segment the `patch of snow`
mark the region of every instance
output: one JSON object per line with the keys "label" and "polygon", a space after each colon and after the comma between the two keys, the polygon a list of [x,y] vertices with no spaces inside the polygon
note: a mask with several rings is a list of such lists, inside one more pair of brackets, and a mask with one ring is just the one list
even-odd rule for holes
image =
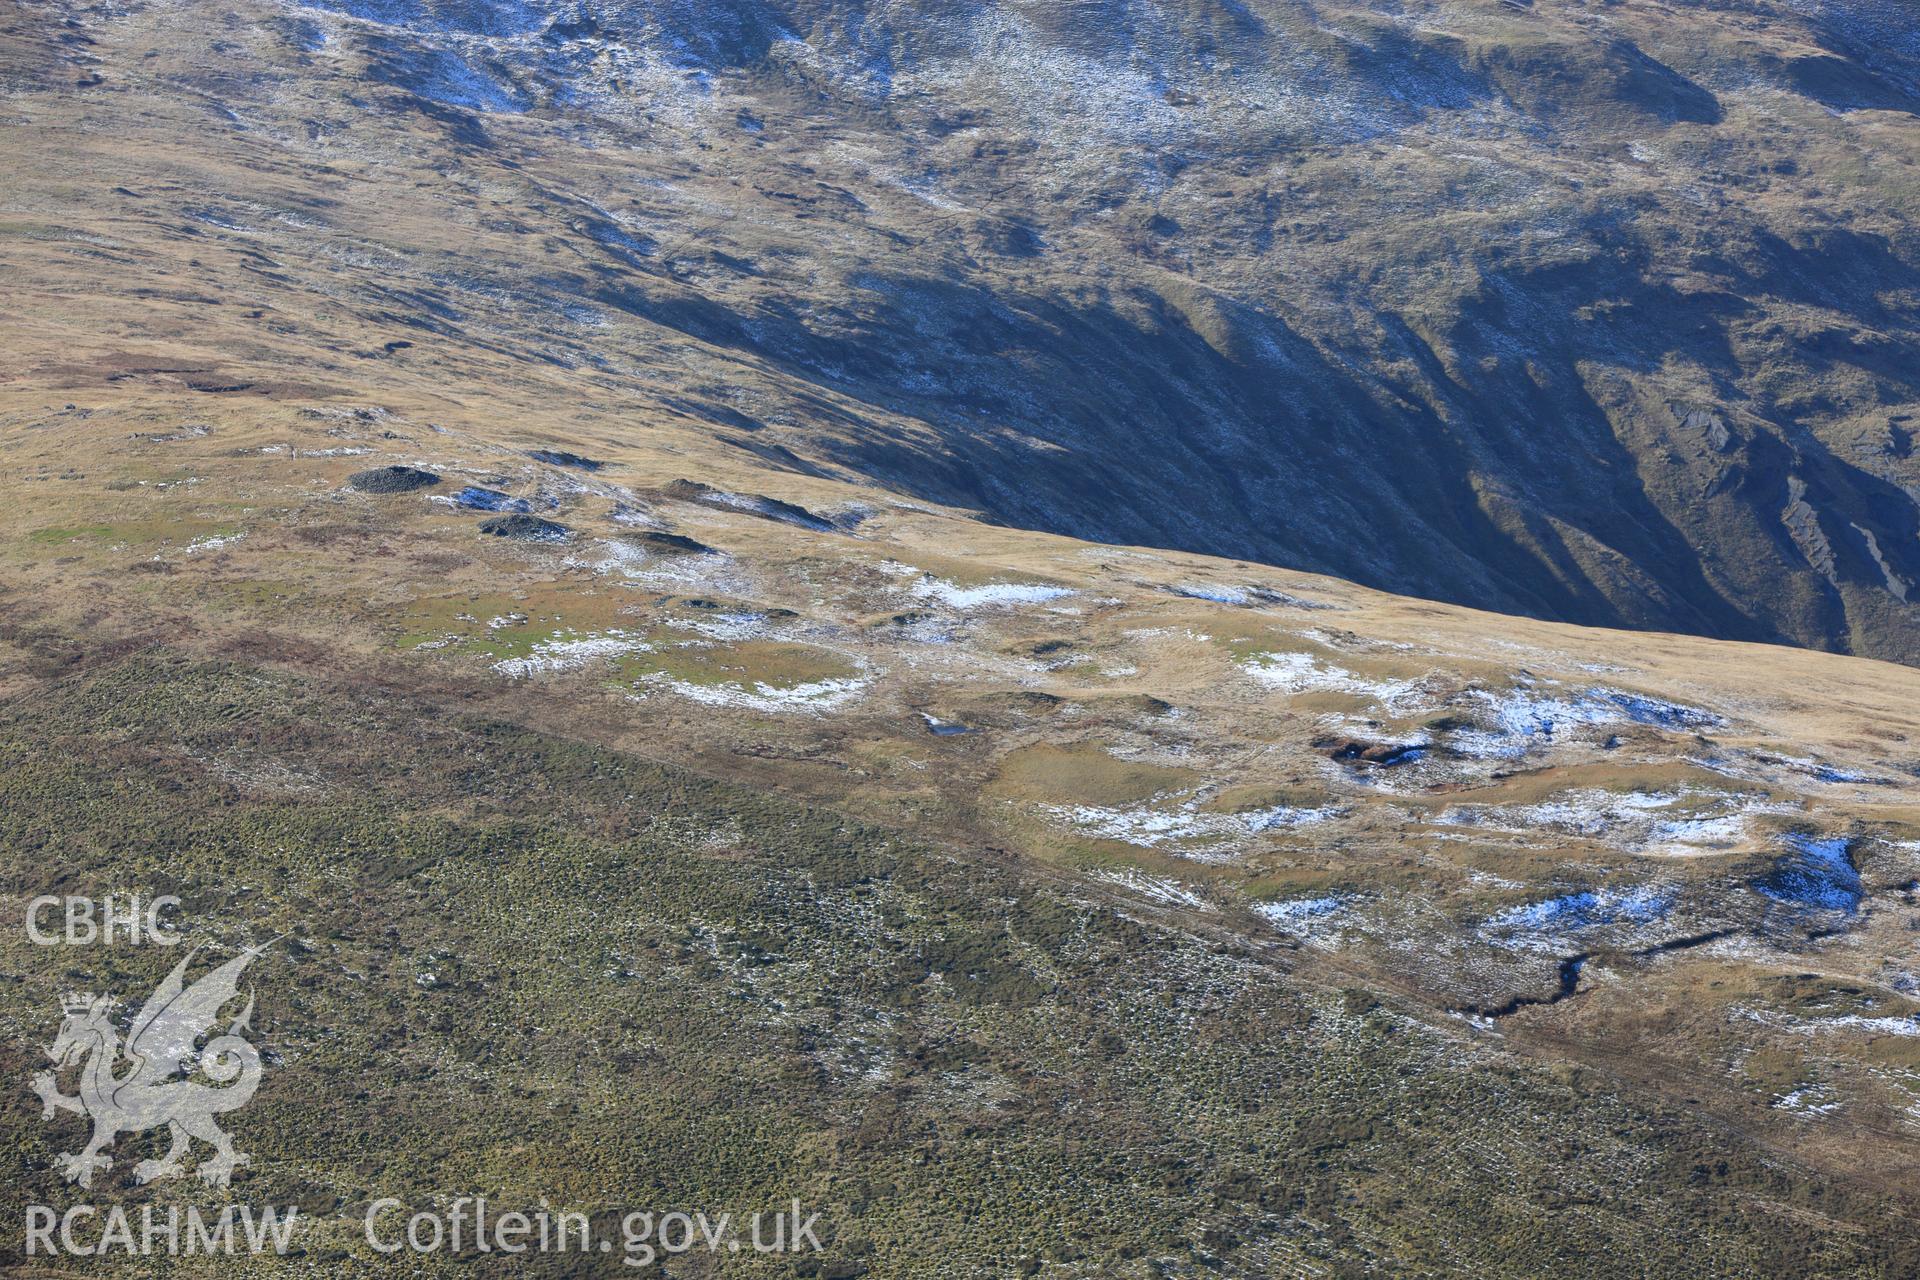
{"label": "patch of snow", "polygon": [[1747,839],[1749,834],[1749,823],[1746,814],[1732,814],[1714,817],[1699,817],[1667,820],[1657,823],[1652,829],[1650,843],[1665,846],[1682,846],[1694,848],[1724,848],[1733,846]]}
{"label": "patch of snow", "polygon": [[1787,756],[1755,751],[1751,757],[1760,764],[1782,767],[1792,772],[1826,783],[1885,785],[1887,779],[1857,770],[1839,766],[1811,757]]}
{"label": "patch of snow", "polygon": [[1337,633],[1316,627],[1297,632],[1301,637],[1329,649],[1359,652],[1385,652],[1412,653],[1421,651],[1415,644],[1359,636],[1348,633]]}
{"label": "patch of snow", "polygon": [[1827,1018],[1805,1020],[1806,1024],[1817,1029],[1855,1030],[1877,1035],[1890,1035],[1903,1038],[1920,1038],[1920,1015],[1904,1017],[1869,1017],[1861,1015],[1840,1015]]}
{"label": "patch of snow", "polygon": [[1040,604],[1074,594],[1072,589],[1039,584],[997,583],[968,588],[928,575],[909,588],[909,592],[917,598],[934,600],[957,609],[1004,608],[1027,604]]}
{"label": "patch of snow", "polygon": [[870,677],[828,679],[784,687],[754,681],[751,688],[736,682],[714,685],[705,685],[684,681],[656,672],[645,676],[637,683],[644,691],[660,690],[674,693],[704,705],[740,708],[769,713],[800,711],[824,712],[834,710],[858,699],[873,682]]}
{"label": "patch of snow", "polygon": [[661,529],[665,527],[664,523],[646,512],[626,504],[616,504],[609,517],[615,522],[626,526],[653,529]]}
{"label": "patch of snow", "polygon": [[1248,830],[1255,833],[1314,825],[1333,820],[1347,811],[1336,806],[1302,807],[1284,805],[1237,815],[1245,821]]}
{"label": "patch of snow", "polygon": [[1753,781],[1769,781],[1796,784],[1799,777],[1825,783],[1851,785],[1889,785],[1890,779],[1835,765],[1810,757],[1786,756],[1766,751],[1732,751],[1724,753],[1687,757],[1687,762],[1723,775]]}
{"label": "patch of snow", "polygon": [[1771,1104],[1773,1108],[1805,1116],[1824,1115],[1837,1110],[1841,1104],[1826,1087],[1805,1085],[1779,1097]]}
{"label": "patch of snow", "polygon": [[833,531],[836,527],[830,522],[819,518],[789,504],[780,503],[765,497],[714,490],[703,495],[703,500],[709,503],[744,511],[817,532]]}
{"label": "patch of snow", "polygon": [[1189,582],[1162,588],[1175,595],[1186,598],[1244,607],[1274,605],[1313,610],[1326,609],[1332,606],[1301,598],[1269,587],[1257,586],[1249,587]]}
{"label": "patch of snow", "polygon": [[[1439,822],[1522,833],[1541,828],[1605,841],[1626,851],[1651,854],[1710,853],[1736,845],[1748,836],[1750,818],[1755,814],[1795,812],[1793,805],[1769,802],[1754,796],[1691,788],[1660,792],[1615,792],[1597,788],[1582,788],[1561,793],[1546,802],[1521,806],[1460,806],[1447,808],[1438,817]],[[1662,812],[1685,800],[1714,810],[1669,817]]]}
{"label": "patch of snow", "polygon": [[1041,805],[1040,814],[1096,838],[1115,840],[1143,847],[1160,848],[1197,861],[1221,861],[1237,852],[1245,840],[1255,835],[1316,825],[1336,819],[1347,811],[1336,806],[1306,807],[1280,805],[1250,812],[1210,812],[1199,809],[1205,794],[1195,794],[1173,810],[1143,805],[1127,808],[1086,805]]}
{"label": "patch of snow", "polygon": [[1212,911],[1217,908],[1172,878],[1153,876],[1131,869],[1120,870],[1101,870],[1090,873],[1092,879],[1119,886],[1155,901],[1170,905]]}
{"label": "patch of snow", "polygon": [[1234,605],[1247,605],[1252,598],[1244,588],[1194,584],[1182,584],[1169,589],[1175,594],[1189,598]]}
{"label": "patch of snow", "polygon": [[1481,716],[1491,724],[1487,728],[1454,731],[1449,743],[1459,753],[1480,758],[1512,758],[1523,755],[1540,744],[1554,742],[1556,734],[1575,727],[1633,723],[1666,728],[1695,730],[1725,726],[1726,720],[1717,714],[1697,708],[1603,687],[1568,695],[1543,692],[1524,686],[1500,694],[1485,690],[1471,690],[1468,696],[1480,703]]}
{"label": "patch of snow", "polygon": [[585,568],[601,576],[618,575],[625,578],[681,582],[704,581],[711,568],[727,559],[722,553],[686,556],[656,556],[631,543],[617,539],[595,540],[586,554],[568,556],[564,562],[568,567]]}
{"label": "patch of snow", "polygon": [[722,612],[699,618],[670,618],[665,621],[666,626],[679,630],[688,630],[708,638],[728,642],[734,642],[765,638],[774,633],[766,614],[757,612]]}
{"label": "patch of snow", "polygon": [[194,538],[183,548],[183,554],[191,555],[203,552],[221,549],[243,540],[247,535],[243,532],[223,536],[205,535]]}
{"label": "patch of snow", "polygon": [[569,566],[587,568],[599,575],[619,574],[632,577],[650,558],[647,553],[632,544],[615,540],[601,540],[594,543],[597,556],[569,556],[566,561]]}
{"label": "patch of snow", "polygon": [[1241,664],[1241,670],[1266,687],[1283,693],[1332,692],[1348,693],[1371,698],[1379,702],[1392,714],[1409,714],[1429,704],[1430,696],[1423,682],[1404,680],[1369,680],[1341,666],[1323,662],[1309,654],[1297,652],[1257,653]]}
{"label": "patch of snow", "polygon": [[1776,863],[1774,869],[1754,886],[1762,895],[1783,904],[1821,910],[1836,910],[1851,914],[1857,910],[1864,895],[1863,881],[1851,858],[1852,840],[1844,837],[1821,838],[1800,834],[1787,834],[1782,840],[1794,851]]}
{"label": "patch of snow", "polygon": [[578,669],[596,661],[631,653],[649,651],[652,647],[632,633],[617,630],[584,636],[557,637],[535,643],[529,656],[501,660],[493,664],[492,671],[511,678],[523,678],[534,675]]}
{"label": "patch of snow", "polygon": [[1741,1005],[1729,1009],[1729,1016],[1793,1034],[1808,1036],[1825,1033],[1843,1033],[1858,1032],[1870,1035],[1888,1035],[1900,1038],[1920,1038],[1920,1014],[1896,1017],[1849,1014],[1807,1018]]}
{"label": "patch of snow", "polygon": [[1505,948],[1527,950],[1558,950],[1566,936],[1600,926],[1649,924],[1663,918],[1671,909],[1677,895],[1673,889],[1644,884],[1625,890],[1580,891],[1543,901],[1510,908],[1486,919],[1478,931],[1483,938]]}
{"label": "patch of snow", "polygon": [[531,504],[525,499],[515,498],[495,490],[472,485],[464,487],[452,495],[434,495],[429,498],[431,502],[453,507],[458,509],[525,514],[531,511]]}
{"label": "patch of snow", "polygon": [[1351,896],[1335,894],[1321,897],[1268,901],[1255,904],[1252,909],[1272,923],[1285,927],[1297,925],[1303,922],[1327,916],[1340,910],[1352,901]]}

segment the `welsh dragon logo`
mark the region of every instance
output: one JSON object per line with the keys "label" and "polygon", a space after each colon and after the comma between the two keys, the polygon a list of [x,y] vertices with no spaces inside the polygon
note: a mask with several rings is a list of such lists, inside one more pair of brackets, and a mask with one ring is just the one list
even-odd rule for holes
{"label": "welsh dragon logo", "polygon": [[[178,963],[130,1021],[124,1044],[109,1016],[112,1000],[86,992],[62,996],[63,1023],[47,1053],[56,1069],[36,1074],[31,1084],[43,1103],[43,1119],[63,1110],[90,1117],[95,1128],[83,1151],[62,1155],[58,1164],[68,1180],[88,1188],[95,1171],[111,1168],[112,1159],[104,1154],[121,1133],[137,1133],[166,1125],[172,1142],[163,1159],[139,1161],[133,1173],[140,1184],[180,1175],[194,1138],[214,1148],[213,1156],[200,1160],[197,1175],[210,1185],[229,1186],[234,1169],[250,1162],[213,1118],[247,1104],[263,1075],[259,1053],[244,1037],[255,1005],[250,992],[244,1010],[196,1053],[195,1044],[212,1030],[221,1010],[237,997],[241,974],[265,945],[248,949],[186,986],[183,976],[198,947]],[[78,1097],[61,1094],[55,1072],[81,1065]],[[209,1085],[193,1078],[196,1061],[199,1073],[215,1083]],[[117,1075],[123,1057],[127,1068]]]}

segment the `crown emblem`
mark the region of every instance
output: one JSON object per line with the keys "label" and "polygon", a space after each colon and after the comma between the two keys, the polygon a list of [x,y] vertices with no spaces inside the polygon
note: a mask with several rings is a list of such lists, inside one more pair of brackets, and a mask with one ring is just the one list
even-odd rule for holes
{"label": "crown emblem", "polygon": [[[215,1118],[248,1104],[262,1078],[261,1052],[245,1037],[252,1005],[221,1032],[217,1025],[221,1011],[238,996],[241,974],[270,944],[250,947],[188,984],[183,979],[199,948],[178,961],[136,1014],[109,992],[67,991],[57,997],[66,1017],[45,1053],[52,1066],[30,1078],[46,1120],[63,1111],[92,1118],[92,1138],[80,1151],[59,1156],[55,1163],[67,1181],[90,1188],[95,1173],[115,1163],[103,1152],[121,1135],[169,1126],[175,1140],[164,1156],[138,1161],[132,1175],[138,1184],[182,1175],[192,1140],[211,1146],[212,1154],[202,1156],[195,1171],[206,1184],[229,1187],[233,1171],[249,1162]],[[62,1094],[57,1075],[76,1068],[79,1094]],[[109,1021],[108,1010],[123,1007],[132,1024],[123,1032]],[[211,1084],[180,1076],[197,1061],[197,1072]],[[132,1065],[116,1075],[116,1065],[125,1059]]]}

